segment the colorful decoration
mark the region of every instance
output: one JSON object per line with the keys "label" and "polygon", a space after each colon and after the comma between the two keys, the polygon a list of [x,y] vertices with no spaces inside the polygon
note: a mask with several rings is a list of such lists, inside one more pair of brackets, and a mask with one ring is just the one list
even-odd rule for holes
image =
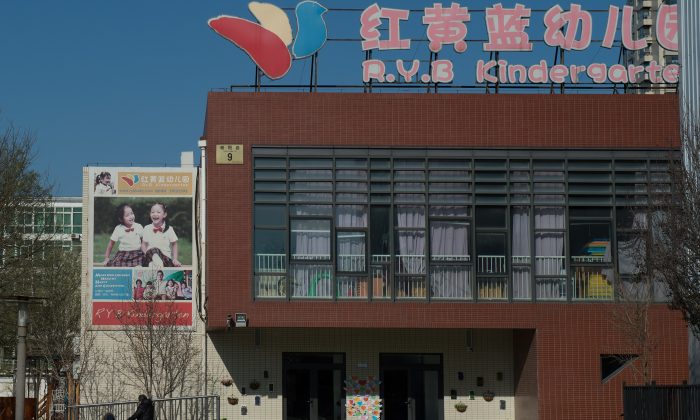
{"label": "colorful decoration", "polygon": [[[313,55],[325,44],[327,37],[327,29],[323,15],[327,10],[323,5],[311,0],[306,0],[299,3],[295,9],[295,13],[297,20],[297,32],[296,39],[292,39],[292,31],[288,16],[280,7],[269,3],[253,2],[249,3],[249,10],[260,23],[253,22],[239,17],[222,15],[208,20],[208,24],[214,31],[240,48],[250,57],[265,75],[272,79],[278,79],[284,76],[291,68],[293,53],[295,60]],[[292,54],[287,48],[293,41]]]}
{"label": "colorful decoration", "polygon": [[346,401],[346,413],[347,417],[358,417],[362,420],[379,420],[381,416],[382,405],[382,401],[378,396],[378,392],[380,381],[372,376],[362,380],[352,375],[351,379],[345,381]]}

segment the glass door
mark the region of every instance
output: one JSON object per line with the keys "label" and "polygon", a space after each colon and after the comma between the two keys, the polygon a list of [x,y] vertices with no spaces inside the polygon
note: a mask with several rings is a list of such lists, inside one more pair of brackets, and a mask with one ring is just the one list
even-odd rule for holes
{"label": "glass door", "polygon": [[380,365],[381,391],[384,404],[384,420],[443,420],[442,399],[442,356],[433,354],[391,354],[389,355],[380,355]]}
{"label": "glass door", "polygon": [[296,353],[285,353],[283,357],[284,375],[283,379],[284,383],[283,394],[285,407],[284,416],[285,420],[342,420],[344,411],[344,398],[342,380],[345,374],[344,354]]}

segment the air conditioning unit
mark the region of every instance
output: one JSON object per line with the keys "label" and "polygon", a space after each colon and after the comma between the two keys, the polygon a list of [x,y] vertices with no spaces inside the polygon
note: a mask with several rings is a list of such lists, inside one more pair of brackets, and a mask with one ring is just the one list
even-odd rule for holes
{"label": "air conditioning unit", "polygon": [[82,235],[80,234],[71,234],[71,239],[76,240],[80,240],[82,239]]}

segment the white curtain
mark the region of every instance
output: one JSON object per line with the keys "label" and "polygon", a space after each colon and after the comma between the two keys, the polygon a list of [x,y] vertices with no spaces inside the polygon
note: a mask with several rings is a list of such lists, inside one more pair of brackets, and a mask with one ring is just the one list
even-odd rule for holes
{"label": "white curtain", "polygon": [[345,205],[341,206],[337,206],[336,209],[337,214],[336,223],[336,227],[361,228],[367,227],[367,207],[359,205]]}
{"label": "white curtain", "polygon": [[564,221],[565,215],[564,208],[558,207],[537,207],[535,210],[535,229],[565,229]]}
{"label": "white curtain", "polygon": [[512,256],[529,257],[530,255],[530,228],[529,209],[522,207],[514,207],[512,215]]}
{"label": "white curtain", "polygon": [[431,222],[431,259],[439,261],[468,261],[469,253],[469,224],[464,222]]}
{"label": "white curtain", "polygon": [[292,222],[292,234],[295,247],[292,258],[313,260],[330,258],[330,225],[329,221],[321,220],[297,220]]}
{"label": "white curtain", "polygon": [[[536,232],[535,239],[535,271],[537,275],[565,276],[564,245],[564,232]],[[565,213],[564,208],[556,207],[537,207],[535,211],[535,229],[565,229]],[[562,288],[565,283],[565,278],[559,279],[537,279],[537,299],[561,299],[563,294]]]}
{"label": "white curtain", "polygon": [[425,263],[424,259],[425,249],[425,211],[424,207],[402,206],[396,206],[396,212],[397,228],[421,228],[421,230],[409,230],[397,231],[398,243],[398,270],[400,274],[425,274]]}

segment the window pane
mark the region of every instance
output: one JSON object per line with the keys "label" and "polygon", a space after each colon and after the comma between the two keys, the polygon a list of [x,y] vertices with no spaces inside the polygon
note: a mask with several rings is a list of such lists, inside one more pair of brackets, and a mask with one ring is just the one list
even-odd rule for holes
{"label": "window pane", "polygon": [[336,194],[336,202],[357,202],[366,203],[368,199],[367,198],[367,194],[362,194],[338,193],[340,194]]}
{"label": "window pane", "polygon": [[404,230],[396,232],[396,268],[398,274],[425,274],[425,232],[422,230]]}
{"label": "window pane", "polygon": [[471,180],[471,171],[459,171],[457,170],[453,171],[441,170],[443,171],[434,170],[430,172],[429,177],[430,181],[466,181]]}
{"label": "window pane", "polygon": [[394,192],[421,192],[425,190],[425,184],[416,182],[400,182],[394,184]]}
{"label": "window pane", "polygon": [[290,282],[292,293],[291,297],[300,298],[332,298],[332,267],[329,265],[322,265],[316,264],[312,265],[302,264],[295,264],[290,267]]}
{"label": "window pane", "polygon": [[513,299],[527,300],[531,299],[531,269],[528,267],[513,267],[512,271],[513,295]]}
{"label": "window pane", "polygon": [[535,229],[564,229],[565,212],[563,207],[535,207]]}
{"label": "window pane", "polygon": [[332,202],[332,193],[292,193],[289,201],[298,202]]}
{"label": "window pane", "polygon": [[256,170],[254,174],[254,180],[286,180],[286,171],[282,170]]}
{"label": "window pane", "polygon": [[[370,210],[371,215],[370,220],[370,239],[371,237],[370,251],[372,256],[390,256],[390,251],[389,247],[390,243],[390,230],[391,226],[390,219],[390,210],[388,206],[372,206]],[[373,257],[373,262],[375,261]]]}
{"label": "window pane", "polygon": [[471,267],[467,266],[432,266],[430,279],[431,283],[431,297],[438,299],[472,299]]}
{"label": "window pane", "polygon": [[571,223],[570,230],[570,246],[572,261],[575,263],[590,263],[611,262],[610,237],[610,223]]}
{"label": "window pane", "polygon": [[350,277],[342,276],[337,278],[338,287],[337,292],[339,298],[343,298],[366,299],[368,296],[368,279],[365,277]]}
{"label": "window pane", "polygon": [[394,171],[394,181],[425,181],[425,172],[421,171]]}
{"label": "window pane", "polygon": [[291,223],[291,251],[293,259],[308,260],[325,260],[330,259],[330,220],[293,220]]}
{"label": "window pane", "polygon": [[573,299],[610,300],[613,298],[613,282],[612,269],[596,267],[576,267],[572,275]]}
{"label": "window pane", "polygon": [[286,230],[274,230],[256,229],[254,235],[255,272],[284,272],[286,269],[286,243],[285,238],[286,234]]}
{"label": "window pane", "polygon": [[290,179],[295,180],[332,180],[332,170],[314,170],[310,169],[308,170],[294,170],[290,171]]}
{"label": "window pane", "polygon": [[399,277],[396,282],[397,286],[397,299],[416,298],[427,298],[426,283],[425,277]]}
{"label": "window pane", "polygon": [[638,234],[630,233],[618,233],[617,243],[618,259],[618,265],[619,273],[623,275],[630,275],[638,273],[638,264],[642,263],[640,261],[645,255],[645,242]]}
{"label": "window pane", "polygon": [[366,236],[364,232],[337,232],[337,271],[346,272],[366,272]]}
{"label": "window pane", "polygon": [[292,216],[326,216],[330,217],[332,214],[332,205],[327,205],[314,204],[310,205],[294,205],[290,207],[290,212]]}
{"label": "window pane", "polygon": [[401,228],[421,228],[425,227],[425,208],[421,206],[396,206],[395,213],[396,227]]}
{"label": "window pane", "polygon": [[367,207],[360,205],[338,205],[336,208],[336,226],[339,227],[362,228],[367,227]]}
{"label": "window pane", "polygon": [[625,278],[623,277],[620,282],[620,286],[618,290],[619,298],[621,302],[646,302],[653,295],[653,283],[645,281],[641,281],[641,279],[635,278]]}
{"label": "window pane", "polygon": [[463,222],[432,222],[430,230],[431,232],[431,257],[432,261],[469,261],[470,257],[468,244],[470,235],[469,223]]}
{"label": "window pane", "polygon": [[[293,191],[332,191],[332,182],[290,182],[290,190]],[[256,183],[256,189],[258,184]]]}
{"label": "window pane", "polygon": [[506,207],[476,207],[476,224],[477,228],[506,228]]}
{"label": "window pane", "polygon": [[528,171],[511,171],[510,176],[510,180],[513,181],[529,181],[530,179],[530,172]]}
{"label": "window pane", "polygon": [[567,296],[566,289],[566,278],[538,278],[536,285],[536,296],[537,300],[565,300]]}
{"label": "window pane", "polygon": [[363,158],[342,158],[336,159],[336,168],[367,168],[367,159]]}
{"label": "window pane", "polygon": [[336,182],[336,191],[351,192],[368,192],[368,187],[366,182]]}
{"label": "window pane", "polygon": [[332,167],[332,159],[324,159],[302,158],[290,158],[290,167],[301,168],[310,167],[314,167],[327,168]]}
{"label": "window pane", "polygon": [[562,193],[566,190],[563,183],[534,183],[534,189],[536,193]]}
{"label": "window pane", "polygon": [[537,275],[554,275],[556,276],[565,274],[564,233],[555,232],[535,233],[535,263]]}
{"label": "window pane", "polygon": [[515,264],[530,264],[530,239],[531,241],[529,207],[512,207],[512,262]]}
{"label": "window pane", "polygon": [[477,282],[478,294],[478,299],[483,300],[504,300],[508,298],[508,283],[506,279],[498,277],[500,278],[479,278]]}
{"label": "window pane", "polygon": [[471,195],[463,194],[429,194],[429,202],[432,204],[467,204],[471,202]]}
{"label": "window pane", "polygon": [[559,171],[535,171],[534,176],[535,181],[564,181],[564,173]]}
{"label": "window pane", "polygon": [[254,211],[255,226],[267,226],[284,227],[286,224],[286,206],[282,205],[268,205],[256,204]]}
{"label": "window pane", "polygon": [[286,276],[282,275],[255,275],[256,291],[256,297],[261,298],[271,298],[286,297]]}
{"label": "window pane", "polygon": [[462,217],[464,218],[470,216],[470,208],[461,206],[431,206],[429,211],[431,217]]}
{"label": "window pane", "polygon": [[506,273],[506,238],[505,234],[495,233],[478,233],[476,239],[477,263],[478,273]]}
{"label": "window pane", "polygon": [[367,180],[367,171],[363,170],[336,170],[336,180]]}

